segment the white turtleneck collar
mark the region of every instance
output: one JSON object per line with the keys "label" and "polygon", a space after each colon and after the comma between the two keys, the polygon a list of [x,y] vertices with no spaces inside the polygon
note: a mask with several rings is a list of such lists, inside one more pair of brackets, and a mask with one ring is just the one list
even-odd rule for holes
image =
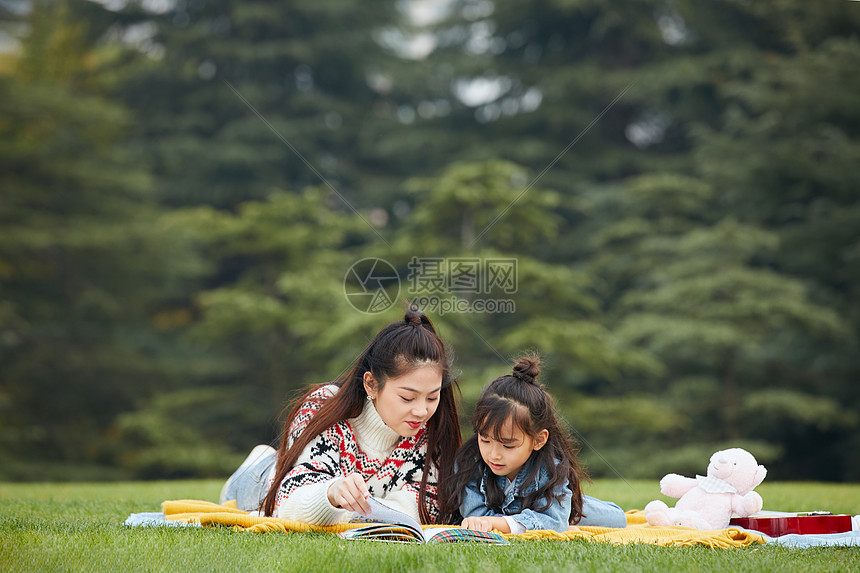
{"label": "white turtleneck collar", "polygon": [[384,459],[388,457],[393,449],[403,438],[396,432],[386,425],[378,413],[372,401],[367,400],[362,413],[357,417],[349,420],[359,447],[367,454],[378,459]]}

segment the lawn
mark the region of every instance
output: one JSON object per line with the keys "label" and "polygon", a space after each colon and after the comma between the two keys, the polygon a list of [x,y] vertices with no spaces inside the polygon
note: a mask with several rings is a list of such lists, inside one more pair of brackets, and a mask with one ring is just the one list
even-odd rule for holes
{"label": "lawn", "polygon": [[[471,544],[418,546],[341,540],[329,534],[252,534],[225,529],[169,528],[126,528],[121,524],[131,512],[157,511],[164,499],[192,498],[216,501],[221,481],[194,481],[115,483],[0,484],[0,571],[370,571],[478,571],[482,572],[623,571],[860,571],[860,548],[787,549],[774,546],[755,546],[741,549],[663,548],[642,545],[610,546],[583,542],[517,541],[505,547]],[[860,484],[770,483],[757,487],[765,501],[765,509],[822,509],[851,514],[860,514]],[[616,501],[627,509],[640,508],[651,499],[659,498],[657,481],[623,481],[600,480],[588,486],[585,493]]]}

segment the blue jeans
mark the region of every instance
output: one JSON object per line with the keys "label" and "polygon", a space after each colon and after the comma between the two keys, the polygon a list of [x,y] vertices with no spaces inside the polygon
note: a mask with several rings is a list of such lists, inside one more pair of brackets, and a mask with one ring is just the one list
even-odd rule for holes
{"label": "blue jeans", "polygon": [[627,524],[625,512],[616,504],[612,502],[600,500],[583,494],[583,516],[577,525],[596,526],[618,528],[625,528]]}
{"label": "blue jeans", "polygon": [[277,458],[277,451],[268,446],[256,446],[239,468],[228,479],[221,491],[219,503],[223,504],[230,500],[235,500],[239,509],[246,511],[255,511],[259,509],[269,489],[269,478],[274,468]]}

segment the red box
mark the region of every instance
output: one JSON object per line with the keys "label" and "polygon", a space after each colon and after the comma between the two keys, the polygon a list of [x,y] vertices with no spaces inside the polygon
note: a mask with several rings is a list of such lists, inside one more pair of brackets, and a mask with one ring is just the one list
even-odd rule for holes
{"label": "red box", "polygon": [[789,534],[825,534],[846,532],[852,530],[852,519],[850,515],[822,515],[783,517],[762,517],[732,518],[729,524],[761,532],[771,537],[777,537]]}

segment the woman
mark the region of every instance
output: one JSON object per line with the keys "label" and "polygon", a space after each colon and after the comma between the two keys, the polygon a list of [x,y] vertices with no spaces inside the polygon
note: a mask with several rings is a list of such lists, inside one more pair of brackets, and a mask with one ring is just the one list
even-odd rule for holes
{"label": "woman", "polygon": [[221,501],[236,499],[240,509],[260,509],[263,514],[319,525],[328,525],[349,520],[354,512],[365,514],[369,509],[365,498],[371,495],[425,523],[433,523],[439,516],[436,484],[449,477],[455,452],[461,444],[456,397],[447,351],[429,319],[412,305],[402,321],[391,324],[378,333],[348,372],[330,384],[315,386],[296,401],[287,418],[279,450],[259,445],[223,487]]}

